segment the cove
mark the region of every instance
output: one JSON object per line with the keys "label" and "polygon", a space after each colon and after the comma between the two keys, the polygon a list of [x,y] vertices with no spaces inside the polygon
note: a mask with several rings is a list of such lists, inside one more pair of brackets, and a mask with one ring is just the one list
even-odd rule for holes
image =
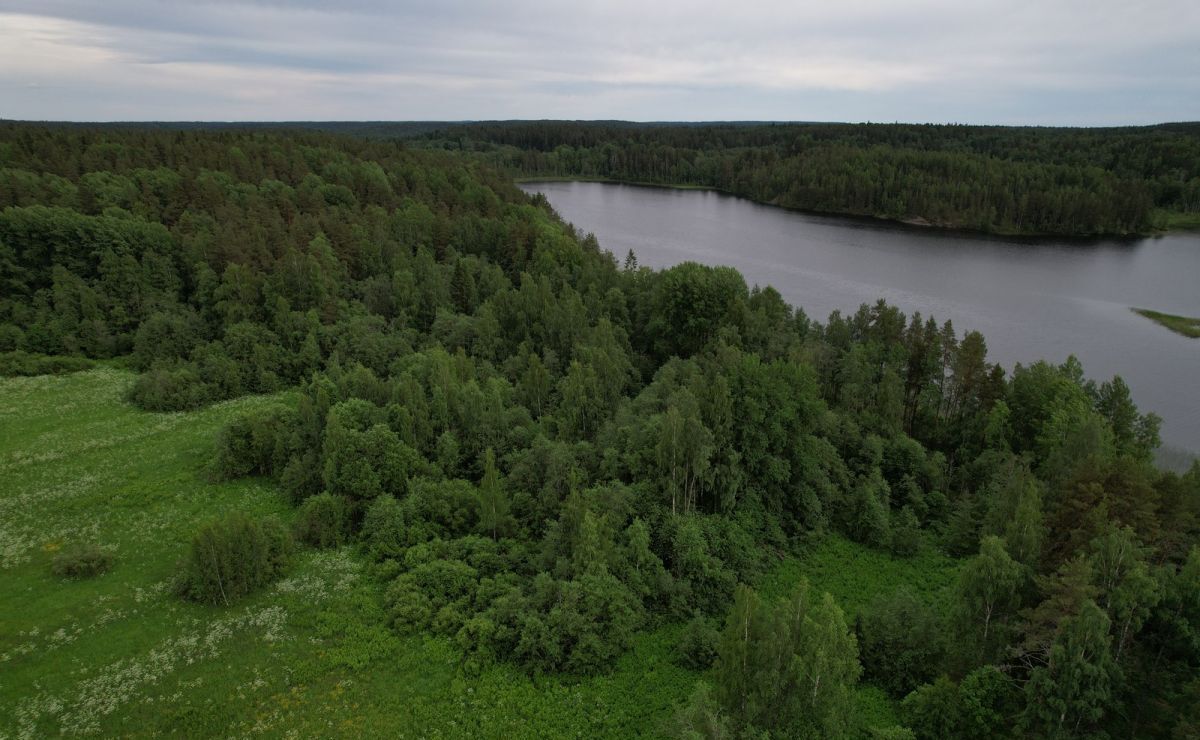
{"label": "cove", "polygon": [[1176,334],[1129,310],[1135,307],[1188,316],[1200,316],[1200,234],[1179,234],[1128,240],[1075,241],[1008,238],[936,231],[869,220],[798,213],[715,192],[571,181],[520,183],[525,192],[542,192],[560,215],[584,233],[590,232],[620,260],[632,249],[640,264],[662,269],[686,261],[731,266],[741,271],[749,285],[770,285],[812,318],[823,322],[834,309],[848,314],[881,298],[907,312],[952,321],[958,334],[975,329],[986,337],[990,360],[1007,368],[1044,359],[1058,364],[1074,353],[1090,377],[1100,382],[1119,374],[1129,385],[1140,409],[1161,415],[1164,447],[1200,452],[1200,341]]}

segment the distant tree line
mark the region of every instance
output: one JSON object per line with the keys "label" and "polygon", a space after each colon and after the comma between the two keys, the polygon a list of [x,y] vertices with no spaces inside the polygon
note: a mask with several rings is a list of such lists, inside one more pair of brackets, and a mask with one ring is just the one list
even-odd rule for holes
{"label": "distant tree line", "polygon": [[[988,361],[984,337],[879,303],[819,323],[731,269],[686,263],[659,272],[618,260],[472,157],[315,133],[113,131],[0,126],[0,350],[127,360],[141,371],[130,400],[153,411],[189,408],[242,394],[295,389],[276,403],[235,418],[216,439],[215,476],[269,476],[297,505],[292,524],[229,515],[202,527],[180,565],[179,594],[217,605],[229,604],[284,572],[295,540],[315,548],[351,545],[371,562],[394,630],[439,634],[459,645],[465,672],[499,659],[538,672],[604,672],[628,649],[638,631],[664,621],[686,622],[680,660],[709,672],[670,726],[679,736],[837,737],[859,731],[851,697],[859,680],[879,686],[900,704],[907,737],[1189,735],[1200,717],[1200,465],[1183,476],[1153,468],[1159,419],[1139,411],[1121,379],[1092,383],[1075,360],[1004,370]],[[964,560],[947,604],[886,591],[856,615],[802,582],[781,602],[753,590],[774,558],[832,532],[903,558],[935,547]]]}
{"label": "distant tree line", "polygon": [[427,145],[478,152],[519,176],[585,177],[660,184],[707,186],[761,202],[804,210],[921,221],[937,226],[1016,234],[1084,235],[1145,233],[1155,227],[1161,212],[1200,214],[1200,126],[1185,124],[1137,128],[1073,129],[893,124],[622,125],[550,121],[462,125],[424,135]]}

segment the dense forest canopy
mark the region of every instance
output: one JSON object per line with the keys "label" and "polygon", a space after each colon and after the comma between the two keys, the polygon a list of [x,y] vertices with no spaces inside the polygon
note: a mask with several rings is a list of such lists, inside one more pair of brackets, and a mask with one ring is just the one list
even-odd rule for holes
{"label": "dense forest canopy", "polygon": [[110,131],[134,131],[251,132],[270,132],[277,133],[286,131],[315,132],[350,135],[355,137],[389,139],[408,138],[464,124],[460,122],[444,121],[273,121],[267,122],[245,121],[113,121],[100,124],[90,122],[50,121],[37,123],[26,121],[8,121],[0,118],[0,125],[8,125],[40,127],[51,126],[61,129],[82,131],[100,128]]}
{"label": "dense forest canopy", "polygon": [[431,145],[480,152],[490,161],[522,177],[585,177],[660,184],[712,187],[761,202],[805,210],[870,216],[997,233],[1079,235],[1143,233],[1173,223],[1195,223],[1200,214],[1200,126],[1193,124],[1091,129],[895,124],[806,124],[638,125],[549,121],[461,125],[422,136]]}
{"label": "dense forest canopy", "polygon": [[[270,477],[297,505],[295,531],[241,517],[218,520],[198,532],[176,588],[183,597],[227,605],[285,570],[292,536],[311,547],[350,545],[372,564],[391,629],[449,636],[461,650],[463,674],[502,660],[539,674],[608,671],[639,631],[663,622],[687,622],[680,658],[706,677],[669,725],[680,736],[836,737],[862,733],[849,696],[859,681],[881,687],[900,704],[905,725],[888,737],[1187,737],[1200,723],[1200,464],[1183,476],[1154,469],[1158,418],[1139,412],[1121,378],[1093,383],[1076,361],[1004,369],[988,361],[985,337],[880,303],[818,321],[731,269],[686,263],[659,272],[616,259],[476,157],[316,132],[112,130],[8,125],[0,129],[0,353],[19,371],[75,370],[63,357],[120,358],[142,373],[128,400],[146,410],[182,410],[241,395],[295,389],[272,406],[237,418],[216,440],[213,475]],[[976,168],[1038,194],[1099,199],[1093,228],[1141,229],[1150,204],[1179,204],[1197,188],[1186,131],[1102,132],[1089,144],[1054,146],[1055,132],[946,129],[939,148],[920,148],[924,127],[608,129],[552,124],[464,133],[462,143],[508,139],[494,153],[541,173],[569,160],[609,162],[605,176],[672,179],[776,178],[774,164],[827,156],[848,174],[871,162],[926,176],[941,161],[947,174]],[[760,596],[755,587],[771,561],[832,533],[902,557],[937,549],[965,560],[947,603],[884,591],[856,615],[802,582],[785,601]],[[1027,167],[1015,153],[1041,148],[1046,155]]]}

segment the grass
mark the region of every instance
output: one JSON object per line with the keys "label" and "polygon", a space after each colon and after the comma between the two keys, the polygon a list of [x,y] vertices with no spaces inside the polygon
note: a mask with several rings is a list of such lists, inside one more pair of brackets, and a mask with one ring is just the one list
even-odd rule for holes
{"label": "grass", "polygon": [[[0,379],[0,634],[0,738],[80,734],[147,737],[173,733],[188,736],[290,735],[332,737],[626,737],[659,735],[665,722],[705,676],[674,665],[673,653],[682,625],[664,625],[642,633],[610,674],[588,678],[532,677],[505,663],[467,672],[452,641],[424,636],[401,637],[386,627],[378,585],[353,549],[302,552],[281,582],[229,608],[184,603],[168,592],[175,564],[198,524],[231,509],[292,519],[293,511],[273,485],[259,480],[212,483],[204,475],[217,429],[236,413],[278,402],[280,397],[247,397],[186,414],[153,414],[135,410],[121,400],[134,375],[112,366],[75,374]],[[901,560],[829,537],[801,556],[783,559],[760,584],[766,594],[783,594],[801,575],[836,596],[851,614],[879,590],[904,581],[922,593],[936,594],[954,574],[954,562],[931,554]],[[84,581],[59,578],[50,571],[56,553],[76,542],[93,543],[114,555],[112,569]],[[894,725],[895,707],[882,691],[864,684],[856,695],[863,728]]]}
{"label": "grass", "polygon": [[909,588],[918,596],[933,603],[943,604],[957,575],[960,561],[928,548],[909,558],[902,558],[863,546],[836,535],[830,535],[819,540],[800,555],[784,557],[764,578],[758,591],[767,598],[786,598],[801,577],[806,577],[813,589],[831,593],[845,612],[848,623],[852,621],[876,596],[887,595],[902,586]]}
{"label": "grass", "polygon": [[[760,594],[769,599],[786,599],[803,576],[817,592],[830,592],[845,612],[847,623],[853,625],[856,618],[876,597],[886,595],[903,586],[922,598],[943,608],[947,605],[951,587],[957,577],[960,561],[928,548],[909,558],[901,558],[863,546],[836,535],[829,535],[811,544],[804,553],[785,557],[765,575],[758,589]],[[883,729],[899,724],[898,705],[879,687],[862,682],[855,693],[859,724],[865,728]]]}
{"label": "grass", "polygon": [[1200,230],[1200,212],[1193,212],[1170,211],[1161,209],[1156,211],[1153,217],[1156,228],[1163,231]]}
{"label": "grass", "polygon": [[1133,311],[1177,333],[1192,338],[1200,338],[1200,318],[1193,318],[1163,313],[1147,309],[1133,308]]}
{"label": "grass", "polygon": [[[167,592],[175,565],[198,524],[231,508],[290,519],[293,510],[271,484],[252,480],[212,484],[204,476],[216,431],[236,413],[278,401],[271,397],[244,398],[187,414],[150,414],[133,409],[121,400],[134,375],[111,367],[71,375],[0,379],[0,612],[0,738],[90,734],[109,736],[295,734],[303,736],[486,737],[543,736],[622,737],[655,732],[701,677],[671,663],[678,625],[643,633],[612,674],[588,679],[531,678],[508,664],[487,667],[477,675],[464,675],[458,650],[446,639],[399,637],[385,626],[377,587],[352,549],[302,553],[281,582],[233,607],[216,608],[182,602]],[[83,540],[114,552],[113,569],[90,580],[65,580],[51,574],[51,561],[60,549]]]}

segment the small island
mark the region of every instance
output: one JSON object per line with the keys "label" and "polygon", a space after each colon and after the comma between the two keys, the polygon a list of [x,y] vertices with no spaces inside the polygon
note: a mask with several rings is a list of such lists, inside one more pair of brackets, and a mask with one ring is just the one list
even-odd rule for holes
{"label": "small island", "polygon": [[1147,309],[1137,308],[1132,308],[1133,311],[1179,334],[1193,338],[1200,338],[1200,318],[1193,318],[1163,313]]}

